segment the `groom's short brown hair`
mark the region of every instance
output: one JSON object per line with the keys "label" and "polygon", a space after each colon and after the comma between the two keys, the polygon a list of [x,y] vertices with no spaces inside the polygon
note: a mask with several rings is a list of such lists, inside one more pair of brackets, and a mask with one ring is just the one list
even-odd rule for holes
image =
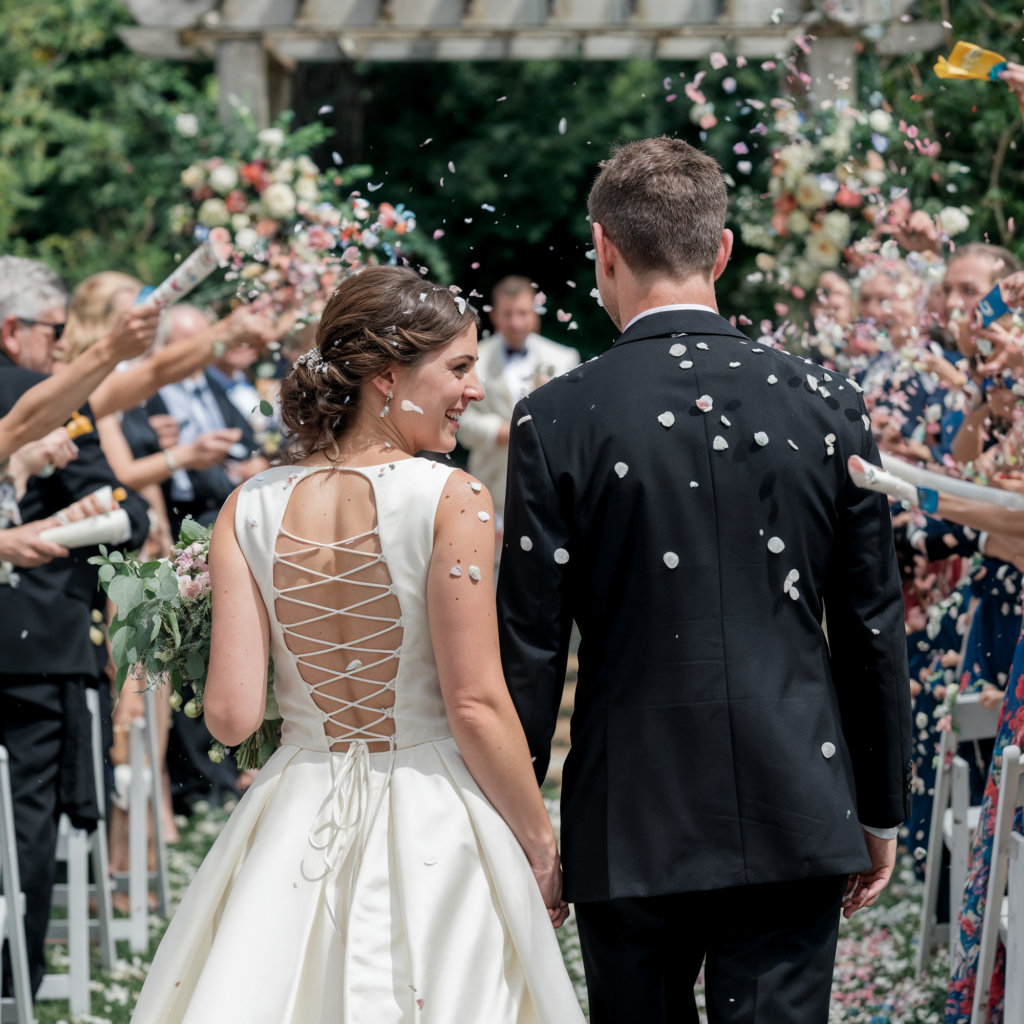
{"label": "groom's short brown hair", "polygon": [[603,164],[587,201],[591,223],[599,223],[633,272],[642,278],[663,273],[679,278],[712,271],[718,255],[727,206],[727,192],[718,163],[707,154],[678,139],[663,136],[636,141],[623,146]]}

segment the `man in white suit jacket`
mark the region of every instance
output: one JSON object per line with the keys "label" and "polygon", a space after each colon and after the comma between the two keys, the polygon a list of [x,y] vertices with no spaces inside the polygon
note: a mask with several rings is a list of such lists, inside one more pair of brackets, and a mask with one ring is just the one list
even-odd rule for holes
{"label": "man in white suit jacket", "polygon": [[547,381],[574,368],[581,361],[577,350],[542,337],[536,331],[541,324],[534,308],[535,290],[528,277],[510,276],[500,280],[493,290],[490,318],[497,332],[480,343],[477,372],[485,390],[483,401],[471,403],[461,417],[458,439],[470,452],[468,470],[489,489],[499,516],[504,505],[510,420],[516,403]]}

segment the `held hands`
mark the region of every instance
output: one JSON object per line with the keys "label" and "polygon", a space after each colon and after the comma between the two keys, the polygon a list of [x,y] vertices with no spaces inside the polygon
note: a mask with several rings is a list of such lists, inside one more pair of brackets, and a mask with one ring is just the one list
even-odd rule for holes
{"label": "held hands", "polygon": [[553,854],[545,857],[542,861],[530,861],[532,870],[554,928],[559,928],[568,917],[568,903],[561,899],[562,885],[562,876],[559,854],[556,849]]}
{"label": "held hands", "polygon": [[62,546],[40,538],[39,533],[44,530],[61,525],[57,519],[51,518],[32,522],[21,526],[0,530],[0,560],[7,561],[20,568],[33,568],[47,563],[56,558],[69,557],[69,551]]}
{"label": "held hands", "polygon": [[848,919],[857,911],[873,905],[888,883],[894,869],[897,843],[897,839],[885,840],[864,831],[864,836],[871,859],[871,868],[865,872],[850,875],[842,903],[844,917]]}
{"label": "held hands", "polygon": [[155,343],[160,314],[160,310],[153,306],[142,305],[137,307],[131,307],[121,312],[117,318],[110,336],[114,355],[120,361],[136,358],[144,353]]}

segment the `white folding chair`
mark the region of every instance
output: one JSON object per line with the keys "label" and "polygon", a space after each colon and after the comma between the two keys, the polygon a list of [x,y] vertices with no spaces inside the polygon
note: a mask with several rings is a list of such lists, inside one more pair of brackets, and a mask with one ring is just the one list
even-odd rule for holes
{"label": "white folding chair", "polygon": [[[97,917],[88,921],[90,941],[99,941],[102,966],[108,970],[113,968],[116,957],[109,865],[102,742],[102,731],[98,692],[93,689],[86,689],[86,699],[92,718],[93,763],[100,817],[97,827],[90,837],[90,850],[93,881],[88,887],[88,896],[96,899]],[[48,924],[47,937],[68,941],[68,924],[67,920],[53,919]],[[54,885],[52,903],[56,906],[67,906],[68,888],[63,882]]]}
{"label": "white folding chair", "polygon": [[[61,815],[57,840],[56,861],[65,861],[67,868],[67,881],[62,890],[63,901],[68,909],[66,921],[50,922],[59,925],[60,937],[67,940],[69,966],[67,973],[45,974],[36,996],[36,1001],[67,1000],[71,1015],[91,1014],[89,913],[88,908],[89,889],[88,876],[89,852],[89,837],[85,830],[74,828],[66,815]],[[48,927],[48,938],[56,930]]]}
{"label": "white folding chair", "polygon": [[1008,878],[1008,894],[1004,911],[1000,916],[1000,938],[1006,950],[1004,1021],[1024,1021],[1024,836],[1015,832],[1010,839]]}
{"label": "white folding chair", "polygon": [[[1000,934],[1001,920],[1006,916],[1008,925],[1009,906],[1005,896],[1009,871],[1011,842],[1015,813],[1024,803],[1024,767],[1021,763],[1021,749],[1012,745],[1003,749],[1000,783],[988,884],[977,966],[977,975],[971,1019],[971,1024],[988,1024],[992,977]],[[1011,1016],[1008,1011],[1005,1016],[1007,1023],[1021,1020],[1020,1016]],[[1019,962],[1019,934],[1013,951]],[[1011,963],[1007,959],[1006,978],[1010,979]],[[1014,999],[1018,998],[1017,984],[1014,985]],[[1017,894],[1014,903],[1019,903],[1021,897]],[[1019,983],[1019,970],[1015,982]]]}
{"label": "white folding chair", "polygon": [[960,742],[991,738],[996,736],[999,710],[980,707],[979,694],[959,695],[952,712],[953,731],[941,732],[931,822],[925,867],[925,885],[915,971],[922,977],[935,945],[949,940],[949,925],[935,922],[942,870],[943,848],[950,849],[950,918],[956,921],[966,881],[972,837],[979,821],[980,808],[969,806],[969,764],[955,753]]}
{"label": "white folding chair", "polygon": [[8,945],[13,977],[14,996],[0,998],[0,1021],[4,1024],[34,1024],[32,992],[24,927],[25,899],[21,889],[17,851],[8,753],[5,747],[0,746],[0,878],[4,893],[0,898],[0,948],[6,938]]}

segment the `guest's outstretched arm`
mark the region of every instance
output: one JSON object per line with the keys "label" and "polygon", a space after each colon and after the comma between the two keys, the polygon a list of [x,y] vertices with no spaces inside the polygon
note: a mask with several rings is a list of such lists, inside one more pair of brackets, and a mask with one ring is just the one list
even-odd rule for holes
{"label": "guest's outstretched arm", "polygon": [[151,307],[140,307],[122,313],[114,330],[53,376],[24,392],[8,413],[0,419],[0,463],[20,447],[41,438],[66,422],[72,414],[87,402],[91,393],[114,369],[118,362],[139,356],[154,341],[159,312]]}
{"label": "guest's outstretched arm", "polygon": [[[570,532],[527,401],[518,404],[512,418],[504,529],[504,545],[498,583],[498,624],[505,678],[528,739],[538,783],[546,776],[564,683],[572,616],[568,595],[575,566],[571,559]],[[555,560],[557,551],[569,553],[569,561]]]}

